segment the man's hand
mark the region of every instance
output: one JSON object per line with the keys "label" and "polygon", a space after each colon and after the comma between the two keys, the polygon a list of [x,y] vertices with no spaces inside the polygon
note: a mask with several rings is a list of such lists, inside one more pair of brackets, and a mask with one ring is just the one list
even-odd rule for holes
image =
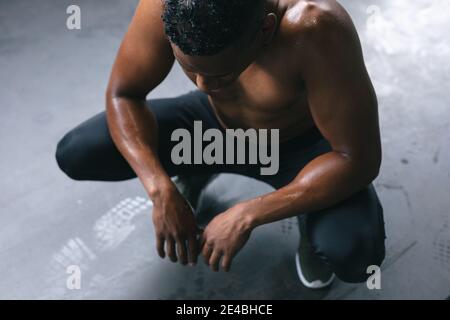
{"label": "man's hand", "polygon": [[[201,232],[196,223],[192,210],[187,202],[177,190],[174,190],[169,193],[164,195],[155,203],[153,211],[153,221],[155,229],[157,251],[162,259],[167,254],[173,263],[179,260],[181,264],[185,265],[189,262],[190,265],[195,265],[197,261],[197,257],[199,253],[199,248],[197,236]],[[164,249],[165,244],[166,252]]]}
{"label": "man's hand", "polygon": [[210,265],[213,271],[218,271],[220,258],[222,258],[222,267],[225,271],[229,271],[231,264],[233,258],[249,239],[252,229],[250,221],[246,216],[245,207],[241,204],[239,204],[218,215],[208,224],[203,233],[201,243],[202,252],[206,264]]}

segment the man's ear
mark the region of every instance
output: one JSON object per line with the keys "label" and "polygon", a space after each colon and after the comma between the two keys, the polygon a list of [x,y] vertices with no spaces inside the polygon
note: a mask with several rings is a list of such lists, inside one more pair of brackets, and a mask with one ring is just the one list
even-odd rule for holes
{"label": "man's ear", "polygon": [[263,23],[262,29],[263,35],[263,43],[265,44],[269,43],[272,39],[276,30],[278,19],[277,15],[274,13],[270,13],[265,16]]}

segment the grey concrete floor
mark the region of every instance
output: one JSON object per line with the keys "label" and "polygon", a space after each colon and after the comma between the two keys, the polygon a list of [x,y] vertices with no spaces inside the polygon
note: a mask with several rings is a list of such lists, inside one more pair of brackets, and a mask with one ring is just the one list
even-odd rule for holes
{"label": "grey concrete floor", "polygon": [[[363,44],[367,66],[378,92],[384,156],[381,174],[374,183],[384,206],[387,231],[387,257],[382,268],[382,289],[370,291],[364,284],[352,285],[336,281],[329,291],[314,292],[300,286],[295,272],[294,255],[298,238],[296,222],[292,218],[256,229],[246,247],[240,252],[230,273],[213,273],[204,265],[188,268],[158,258],[154,249],[151,204],[138,180],[116,183],[71,181],[58,170],[54,157],[56,144],[63,134],[81,122],[104,109],[103,96],[113,59],[138,0],[116,0],[102,1],[0,0],[0,298],[12,299],[73,298],[180,299],[188,298],[319,299],[443,299],[450,295],[450,110],[448,92],[450,85],[450,41],[448,37],[450,2],[446,0],[416,0],[376,1],[341,1],[355,20]],[[202,206],[218,212],[237,201],[270,191],[269,187],[245,178],[223,175],[204,191]],[[194,88],[176,65],[168,77],[149,97],[174,97]],[[82,30],[69,32],[65,26],[67,5],[80,4],[82,12]],[[80,265],[82,273],[81,290],[68,290],[66,286],[66,267],[73,264]]]}

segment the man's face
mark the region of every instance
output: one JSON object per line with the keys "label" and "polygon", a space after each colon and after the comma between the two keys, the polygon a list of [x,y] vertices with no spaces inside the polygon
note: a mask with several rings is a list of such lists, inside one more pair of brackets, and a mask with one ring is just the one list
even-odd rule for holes
{"label": "man's face", "polygon": [[173,51],[176,59],[185,72],[194,80],[198,88],[206,93],[213,93],[231,84],[237,80],[242,72],[254,61],[257,56],[260,49],[260,38],[258,34],[247,42],[240,40],[238,44],[232,46],[213,56],[190,56],[183,53],[179,48],[172,44]]}

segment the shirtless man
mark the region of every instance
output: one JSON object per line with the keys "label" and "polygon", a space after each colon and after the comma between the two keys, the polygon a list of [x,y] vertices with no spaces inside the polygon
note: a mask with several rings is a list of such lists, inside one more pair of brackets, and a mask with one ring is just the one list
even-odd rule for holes
{"label": "shirtless man", "polygon": [[[368,276],[366,272],[369,265],[380,265],[385,255],[383,210],[371,181],[378,176],[381,160],[381,149],[376,96],[365,66],[357,33],[349,15],[335,0],[141,0],[117,55],[106,94],[106,110],[81,124],[66,134],[57,145],[56,158],[61,169],[70,177],[78,180],[118,181],[139,177],[154,205],[153,212],[157,251],[163,259],[166,255],[174,262],[195,264],[199,253],[215,272],[221,267],[228,272],[233,259],[246,243],[253,229],[261,225],[296,216],[299,222],[300,242],[295,261],[301,283],[310,288],[322,288],[330,284],[335,275],[345,282],[364,282]],[[263,176],[250,165],[174,165],[171,160],[171,134],[177,127],[192,130],[194,121],[202,121],[204,128],[280,129],[280,166],[277,175]],[[230,172],[246,175],[268,183],[274,187],[275,191],[240,203],[215,216],[203,230],[198,227],[193,210],[170,177],[181,175],[215,174],[220,172]],[[165,79],[176,60],[198,89],[175,98],[145,100],[147,95]]]}

